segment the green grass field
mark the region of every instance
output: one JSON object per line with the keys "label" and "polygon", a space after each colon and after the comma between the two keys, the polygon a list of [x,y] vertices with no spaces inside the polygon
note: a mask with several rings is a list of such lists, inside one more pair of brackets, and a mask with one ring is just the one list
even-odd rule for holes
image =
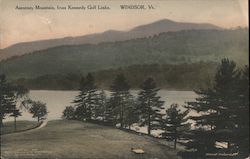
{"label": "green grass field", "polygon": [[[68,159],[73,158],[75,159],[80,158],[84,159],[87,158],[120,159],[146,158],[155,159],[177,159],[176,151],[171,148],[163,145],[149,137],[140,136],[117,129],[93,124],[74,121],[57,120],[55,121],[51,121],[43,128],[20,133],[8,134],[2,136],[1,151],[2,158],[63,158]],[[145,154],[141,155],[135,154],[131,152],[131,148],[142,148],[145,150]]]}
{"label": "green grass field", "polygon": [[[37,122],[33,121],[17,121],[16,127],[16,131],[20,131],[32,128],[37,126]],[[3,127],[1,127],[1,134],[6,134],[15,132],[14,131],[14,121],[7,121],[9,122],[4,122]]]}

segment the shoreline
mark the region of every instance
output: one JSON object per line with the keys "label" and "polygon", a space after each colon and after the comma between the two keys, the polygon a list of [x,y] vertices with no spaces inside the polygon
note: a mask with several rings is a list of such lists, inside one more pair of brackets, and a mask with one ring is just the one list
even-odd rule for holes
{"label": "shoreline", "polygon": [[[45,91],[62,91],[69,92],[76,91],[76,92],[80,90],[74,89],[70,90],[58,89],[29,89],[29,91],[42,91],[40,92]],[[163,88],[158,91],[161,91],[176,92],[180,92],[178,91],[185,92],[194,92],[194,90],[190,90],[182,89],[184,90],[172,89],[165,89]],[[97,91],[103,90],[105,91],[112,92],[108,89],[97,89]],[[136,88],[134,89],[130,89],[130,91],[139,91],[140,89],[141,88],[136,89]]]}

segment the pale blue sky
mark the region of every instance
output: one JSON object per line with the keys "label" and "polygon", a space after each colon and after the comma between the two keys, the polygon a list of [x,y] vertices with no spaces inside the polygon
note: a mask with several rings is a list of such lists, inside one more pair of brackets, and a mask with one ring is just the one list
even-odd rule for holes
{"label": "pale blue sky", "polygon": [[[229,28],[240,26],[248,26],[248,0],[126,0],[128,1],[122,0],[0,0],[0,30],[1,42],[0,48],[4,48],[15,43],[29,41],[54,38],[59,38],[69,36],[78,36],[93,33],[102,32],[109,29],[122,30],[128,30],[136,26],[153,22],[162,19],[170,19],[175,21],[179,21],[201,23],[211,23],[222,27]],[[32,6],[36,5],[47,6],[57,6],[55,5],[66,6],[70,4],[78,6],[85,5],[105,5],[110,6],[111,10],[105,11],[90,10],[84,11],[61,11],[57,10],[51,11],[45,11],[15,10],[16,5],[23,6]],[[120,9],[120,4],[141,4],[148,5],[152,4],[157,9],[153,10],[132,10],[125,11]]]}

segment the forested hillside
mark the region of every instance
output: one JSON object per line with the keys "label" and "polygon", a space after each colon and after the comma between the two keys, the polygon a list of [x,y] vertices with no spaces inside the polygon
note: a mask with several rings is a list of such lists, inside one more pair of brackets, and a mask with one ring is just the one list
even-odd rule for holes
{"label": "forested hillside", "polygon": [[[142,81],[149,77],[153,77],[157,82],[159,88],[162,88],[176,90],[192,90],[198,88],[205,88],[212,84],[210,80],[213,79],[216,70],[217,64],[215,63],[206,63],[202,62],[200,63],[190,64],[168,65],[170,64],[163,65],[159,65],[155,64],[151,65],[135,65],[123,68],[106,70],[95,72],[93,74],[96,80],[97,86],[102,89],[109,89],[112,82],[115,76],[119,74],[123,74],[127,78],[130,85],[133,89],[139,88]],[[79,84],[80,80],[83,75],[70,73],[65,75],[59,74],[50,75],[46,75],[33,79],[19,79],[13,82],[24,86],[30,89],[47,90],[75,90],[79,88]]]}
{"label": "forested hillside", "polygon": [[[35,52],[30,54],[0,62],[0,73],[5,73],[10,79],[17,79],[22,77],[29,78],[33,78],[49,74],[66,74],[70,73],[79,74],[84,74],[88,72],[93,72],[101,70],[119,68],[139,64],[172,64],[193,63],[203,61],[218,62],[224,57],[235,60],[238,64],[246,64],[248,60],[248,52],[249,48],[248,43],[248,29],[239,29],[233,30],[191,30],[175,32],[162,33],[152,37],[129,40],[121,42],[113,42],[97,44],[90,44],[70,46],[62,46]],[[153,73],[156,70],[152,70]]]}

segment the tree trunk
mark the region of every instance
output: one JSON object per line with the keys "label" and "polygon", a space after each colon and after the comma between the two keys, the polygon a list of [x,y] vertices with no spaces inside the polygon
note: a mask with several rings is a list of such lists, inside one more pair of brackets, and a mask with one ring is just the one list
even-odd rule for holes
{"label": "tree trunk", "polygon": [[40,120],[39,116],[38,115],[37,120],[38,118],[38,124]]}
{"label": "tree trunk", "polygon": [[174,143],[174,149],[176,149],[177,142],[177,138],[175,136]]}
{"label": "tree trunk", "polygon": [[229,140],[227,144],[227,148],[230,152],[231,146],[231,142]]}
{"label": "tree trunk", "polygon": [[106,115],[107,111],[106,105],[103,104],[104,108],[103,117],[103,123],[104,123],[106,119]]}
{"label": "tree trunk", "polygon": [[0,125],[1,129],[3,126],[3,119],[1,118]]}
{"label": "tree trunk", "polygon": [[14,131],[16,131],[16,117],[14,117]]}
{"label": "tree trunk", "polygon": [[177,128],[175,126],[175,130],[174,133],[175,131],[174,140],[174,149],[176,149],[177,141]]}
{"label": "tree trunk", "polygon": [[123,128],[124,124],[123,123],[123,104],[120,100],[119,102],[120,108],[120,125],[121,123],[120,127]]}
{"label": "tree trunk", "polygon": [[148,101],[148,135],[151,135],[151,120],[150,113],[151,115],[150,108],[150,101]]}
{"label": "tree trunk", "polygon": [[148,115],[148,135],[151,135],[151,126],[150,115]]}
{"label": "tree trunk", "polygon": [[103,115],[102,121],[104,124],[105,120],[105,115]]}
{"label": "tree trunk", "polygon": [[123,104],[121,107],[121,128],[124,128],[123,117]]}

